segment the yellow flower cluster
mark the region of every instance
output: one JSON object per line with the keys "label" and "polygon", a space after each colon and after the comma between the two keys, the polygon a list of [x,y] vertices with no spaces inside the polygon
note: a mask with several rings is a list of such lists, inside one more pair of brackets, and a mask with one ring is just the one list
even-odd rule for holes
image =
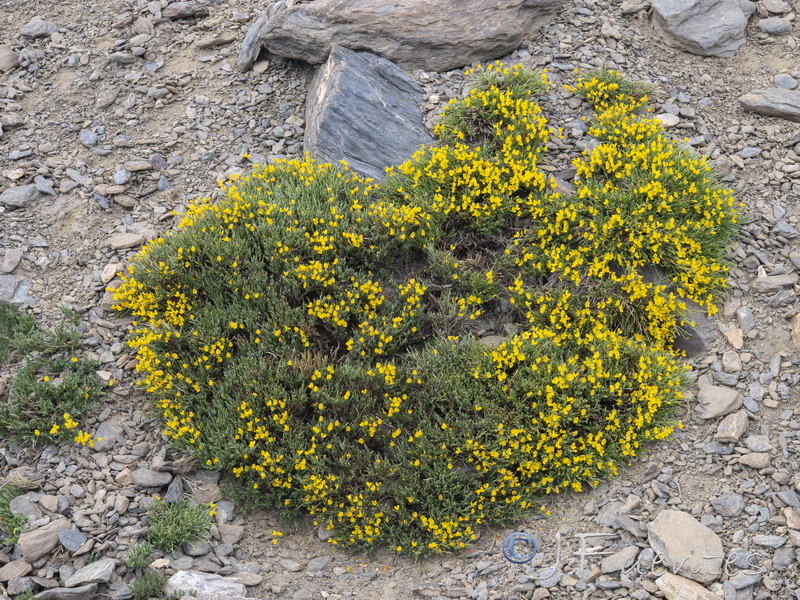
{"label": "yellow flower cluster", "polygon": [[[198,200],[188,210],[177,231],[145,246],[115,293],[119,308],[135,315],[130,345],[136,349],[141,383],[159,406],[167,435],[212,467],[228,470],[250,491],[289,511],[305,510],[332,533],[332,543],[348,547],[387,546],[413,554],[464,549],[484,523],[509,521],[534,508],[543,494],[592,486],[638,454],[643,443],[671,433],[670,412],[679,405],[682,367],[670,347],[690,298],[713,311],[712,294],[725,282],[720,253],[736,223],[731,194],[717,184],[704,161],[666,136],[656,122],[636,113],[645,100],[614,77],[581,79],[576,87],[599,111],[591,132],[604,143],[578,161],[577,194],[562,198],[539,166],[550,128],[530,94],[546,85],[546,77],[495,64],[478,71],[482,81],[466,99],[447,105],[437,133],[445,143],[419,151],[378,185],[343,168],[304,160],[278,161],[226,183],[222,201]],[[483,346],[470,334],[497,319],[518,331],[491,349]]]}

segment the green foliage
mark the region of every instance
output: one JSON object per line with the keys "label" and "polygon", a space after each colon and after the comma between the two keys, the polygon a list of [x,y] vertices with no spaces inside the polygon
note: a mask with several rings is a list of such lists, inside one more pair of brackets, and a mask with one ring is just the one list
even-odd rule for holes
{"label": "green foliage", "polygon": [[33,591],[29,591],[21,594],[16,595],[13,600],[31,600],[35,597],[35,593]]}
{"label": "green foliage", "polygon": [[131,546],[127,556],[124,560],[127,567],[132,569],[143,568],[149,565],[149,557],[153,550],[153,545],[147,541],[143,541]]}
{"label": "green foliage", "polygon": [[90,408],[105,387],[94,373],[97,363],[85,358],[81,349],[80,336],[74,327],[79,321],[78,315],[66,309],[61,310],[72,326],[61,324],[53,331],[44,331],[38,328],[33,317],[8,306],[0,306],[0,366],[11,361],[19,361],[9,367],[13,376],[5,401],[0,404],[0,432],[12,440],[52,440],[62,437],[73,437],[77,443],[93,445],[90,435],[78,429],[77,419]]}
{"label": "green foliage", "polygon": [[0,535],[2,535],[2,545],[15,545],[23,531],[27,519],[22,515],[15,515],[11,512],[9,504],[15,498],[25,493],[24,491],[14,487],[6,485],[0,488]]}
{"label": "green foliage", "polygon": [[176,503],[172,503],[165,500],[157,500],[148,511],[150,526],[148,534],[148,542],[160,550],[167,553],[171,552],[185,543],[208,539],[210,523],[208,510],[188,499],[183,499]]}
{"label": "green foliage", "polygon": [[[668,137],[656,121],[637,114],[642,86],[620,83],[613,74],[579,81],[576,91],[586,94],[598,113],[592,131],[604,143],[577,162],[576,197],[563,199],[538,165],[549,138],[547,120],[528,94],[539,75],[492,66],[467,98],[447,105],[437,132],[444,144],[419,151],[378,185],[341,167],[304,161],[278,161],[228,183],[222,201],[199,200],[191,206],[178,230],[144,247],[117,292],[118,309],[131,311],[136,320],[130,345],[137,349],[140,384],[153,397],[163,418],[165,435],[212,467],[231,472],[248,492],[292,515],[305,512],[334,532],[331,543],[364,549],[381,543],[413,554],[464,549],[483,523],[511,523],[538,505],[543,495],[596,484],[637,455],[645,442],[666,437],[673,429],[672,415],[681,407],[682,364],[671,345],[684,320],[686,298],[714,310],[713,298],[725,281],[724,248],[737,226],[732,193],[721,186],[703,160]],[[651,282],[642,275],[649,266],[662,270],[664,282]],[[504,334],[503,323],[517,334],[481,341],[477,332]]]}
{"label": "green foliage", "polygon": [[147,569],[146,573],[140,578],[134,581],[130,585],[130,589],[134,600],[147,600],[150,598],[158,598],[162,597],[165,586],[169,578],[153,569]]}

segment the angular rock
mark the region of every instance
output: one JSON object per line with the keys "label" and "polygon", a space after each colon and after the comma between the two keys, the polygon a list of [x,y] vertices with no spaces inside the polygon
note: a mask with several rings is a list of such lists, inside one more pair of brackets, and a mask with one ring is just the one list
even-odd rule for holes
{"label": "angular rock", "polygon": [[766,535],[762,534],[760,535],[755,535],[753,538],[753,543],[757,545],[774,549],[778,548],[782,546],[786,543],[786,538],[781,536],[775,535]]}
{"label": "angular rock", "polygon": [[[76,529],[61,529],[58,533],[59,540],[62,546],[67,550],[71,552],[75,552],[81,548],[88,538],[83,533]],[[72,587],[74,586],[68,585],[66,587]]]}
{"label": "angular rock", "polygon": [[12,579],[24,576],[32,571],[32,565],[23,559],[18,559],[5,564],[0,570],[0,582],[6,582]]}
{"label": "angular rock", "polygon": [[49,37],[58,30],[55,24],[44,20],[39,17],[35,17],[25,25],[21,27],[19,31],[22,36],[34,39]]}
{"label": "angular rock", "polygon": [[734,443],[738,441],[745,432],[748,426],[749,420],[746,411],[742,410],[726,416],[718,425],[714,438],[717,441],[724,443]]}
{"label": "angular rock", "polygon": [[721,572],[724,556],[721,539],[711,529],[701,524],[688,513],[674,510],[662,510],[653,521],[648,524],[648,539],[652,550],[664,556],[665,566],[677,574],[705,584],[715,581]]}
{"label": "angular rock", "polygon": [[105,583],[110,581],[117,563],[114,559],[109,558],[105,558],[91,563],[83,567],[76,572],[64,582],[64,586],[70,588],[96,583]]}
{"label": "angular rock", "polygon": [[790,22],[781,18],[774,17],[761,20],[758,25],[759,29],[771,35],[780,36],[789,34],[792,30],[792,26]]}
{"label": "angular rock", "polygon": [[726,415],[740,408],[743,402],[743,395],[735,389],[722,386],[706,385],[701,387],[698,393],[698,401],[704,410],[700,418],[708,419]]}
{"label": "angular rock", "polygon": [[785,507],[783,510],[784,517],[788,528],[794,530],[800,530],[800,513],[795,509],[791,507]]}
{"label": "angular rock", "polygon": [[34,518],[38,518],[41,514],[41,512],[35,503],[40,495],[30,492],[13,498],[9,503],[9,510],[14,515],[23,516],[27,519]]}
{"label": "angular rock", "polygon": [[709,347],[716,341],[718,331],[708,318],[706,309],[692,300],[684,299],[686,307],[686,322],[694,324],[685,326],[677,335],[673,345],[676,349],[684,351],[689,358],[707,354]]}
{"label": "angular rock", "polygon": [[12,597],[36,590],[37,584],[32,577],[19,577],[9,581],[6,587],[7,594]]}
{"label": "angular rock", "polygon": [[501,3],[490,0],[395,0],[389,3],[379,0],[320,0],[310,3],[295,3],[280,1],[274,4],[255,21],[248,31],[235,64],[243,72],[251,67],[262,47],[271,54],[318,64],[325,62],[334,45],[371,52],[390,60],[405,70],[446,71],[503,56],[517,49],[523,40],[533,38],[538,30],[552,19],[564,4],[563,0],[507,0]]}
{"label": "angular rock", "polygon": [[744,44],[747,19],[742,11],[738,0],[652,0],[652,8],[651,21],[657,31],[661,33],[667,45],[702,56],[731,57]]}
{"label": "angular rock", "polygon": [[145,240],[144,235],[133,233],[122,233],[111,237],[106,241],[106,245],[110,246],[113,249],[126,249],[141,245]]}
{"label": "angular rock", "polygon": [[208,16],[209,12],[207,7],[195,2],[187,2],[179,1],[168,5],[166,8],[162,9],[161,14],[162,19],[179,19]]}
{"label": "angular rock", "polygon": [[0,72],[6,73],[14,70],[19,64],[19,53],[13,50],[10,46],[2,45],[0,48]]}
{"label": "angular rock", "polygon": [[750,451],[758,453],[765,453],[774,448],[770,441],[768,436],[762,435],[749,435],[744,441],[745,444]]}
{"label": "angular rock", "polygon": [[739,458],[739,463],[752,468],[759,469],[767,468],[770,464],[770,457],[768,453],[751,452],[743,455]]}
{"label": "angular rock", "polygon": [[767,276],[767,275],[756,277],[749,285],[754,289],[761,292],[772,292],[777,291],[795,284],[800,280],[800,276],[795,273],[787,273],[789,274]]}
{"label": "angular rock", "polygon": [[18,186],[7,188],[0,196],[0,203],[11,209],[24,208],[29,206],[39,197],[40,193],[35,184],[28,184],[26,185]]}
{"label": "angular rock", "polygon": [[39,593],[35,596],[36,600],[92,600],[96,599],[97,583],[83,586],[71,588],[59,587],[48,589]]}
{"label": "angular rock", "polygon": [[196,590],[198,597],[204,598],[216,594],[220,594],[230,597],[241,597],[246,596],[246,587],[242,584],[225,578],[219,575],[194,571],[179,571],[170,577],[165,587],[165,595],[178,591],[187,593],[191,590]]}
{"label": "angular rock", "polygon": [[0,273],[12,273],[21,260],[24,254],[23,248],[10,248],[6,249],[0,269]]}
{"label": "angular rock", "polygon": [[422,90],[409,76],[389,61],[368,53],[358,53],[335,45],[327,63],[319,68],[310,85],[307,97],[304,150],[320,161],[336,163],[343,159],[349,163],[352,169],[375,179],[383,179],[385,167],[399,164],[410,156],[423,144],[431,144],[434,140],[423,124],[423,116],[419,108],[422,98]]}
{"label": "angular rock", "polygon": [[602,573],[607,574],[612,573],[626,569],[633,565],[640,551],[639,547],[631,545],[621,550],[602,559],[600,566]]}
{"label": "angular rock", "polygon": [[671,573],[666,573],[655,580],[655,584],[667,600],[721,600],[717,594],[713,593],[694,581]]}
{"label": "angular rock", "polygon": [[22,533],[19,539],[18,544],[19,549],[22,556],[27,562],[34,562],[54,549],[58,543],[58,530],[63,529],[70,528],[71,524],[67,519],[59,518],[41,527]]}
{"label": "angular rock", "polygon": [[751,91],[740,97],[738,102],[746,109],[764,115],[777,117],[793,121],[800,121],[800,91],[777,88]]}
{"label": "angular rock", "polygon": [[743,512],[745,505],[745,501],[742,495],[734,492],[728,492],[721,495],[711,502],[718,513],[724,517],[737,517]]}
{"label": "angular rock", "polygon": [[172,479],[171,473],[154,471],[144,468],[140,468],[133,472],[132,473],[132,481],[135,486],[141,488],[146,488],[161,487],[169,484]]}
{"label": "angular rock", "polygon": [[226,524],[220,524],[218,528],[223,543],[235,545],[240,541],[244,534],[244,527],[240,525]]}
{"label": "angular rock", "polygon": [[102,452],[112,449],[117,442],[119,437],[123,435],[124,431],[122,427],[114,420],[109,420],[101,423],[97,429],[95,435],[95,439],[94,450],[98,452]]}

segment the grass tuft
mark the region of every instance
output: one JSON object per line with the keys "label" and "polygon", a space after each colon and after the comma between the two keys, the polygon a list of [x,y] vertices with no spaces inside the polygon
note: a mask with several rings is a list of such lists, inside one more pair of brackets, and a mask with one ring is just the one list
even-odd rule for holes
{"label": "grass tuft", "polygon": [[[166,553],[171,552],[185,543],[208,539],[210,524],[208,510],[188,499],[183,499],[176,503],[172,503],[166,500],[157,500],[148,511],[150,523],[148,535],[148,543]],[[146,548],[141,545],[136,550],[136,557],[132,551],[131,556],[134,560],[140,559]]]}

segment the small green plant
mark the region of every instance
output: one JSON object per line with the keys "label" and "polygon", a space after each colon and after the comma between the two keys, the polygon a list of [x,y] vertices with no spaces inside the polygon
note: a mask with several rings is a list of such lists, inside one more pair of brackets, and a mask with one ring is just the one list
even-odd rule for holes
{"label": "small green plant", "polygon": [[167,553],[171,552],[185,543],[208,539],[210,523],[208,509],[187,499],[181,499],[177,504],[161,499],[155,502],[148,511],[150,522],[148,541],[153,546]]}
{"label": "small green plant", "polygon": [[14,596],[13,600],[31,600],[35,597],[35,593],[32,591],[28,591],[21,594]]}
{"label": "small green plant", "polygon": [[166,576],[153,569],[148,569],[146,573],[140,578],[133,582],[130,586],[131,593],[134,600],[146,600],[150,598],[157,598],[163,595],[164,588],[168,580]]}
{"label": "small green plant", "polygon": [[5,486],[0,489],[0,533],[3,545],[11,545],[16,544],[21,534],[26,523],[26,518],[22,515],[14,515],[10,509],[10,501],[24,493],[24,491],[12,486]]}
{"label": "small green plant", "polygon": [[131,546],[127,556],[124,560],[127,567],[133,569],[146,567],[149,563],[149,557],[153,549],[153,545],[147,541],[143,541]]}
{"label": "small green plant", "polygon": [[12,440],[53,440],[69,436],[82,445],[94,445],[91,435],[78,429],[77,419],[90,408],[105,386],[94,373],[97,363],[85,358],[81,348],[80,337],[75,328],[80,320],[78,315],[68,309],[61,309],[70,326],[63,323],[51,331],[39,330],[32,316],[4,304],[0,309],[0,367],[5,365],[11,372],[12,378],[5,401],[0,400],[0,432]]}

